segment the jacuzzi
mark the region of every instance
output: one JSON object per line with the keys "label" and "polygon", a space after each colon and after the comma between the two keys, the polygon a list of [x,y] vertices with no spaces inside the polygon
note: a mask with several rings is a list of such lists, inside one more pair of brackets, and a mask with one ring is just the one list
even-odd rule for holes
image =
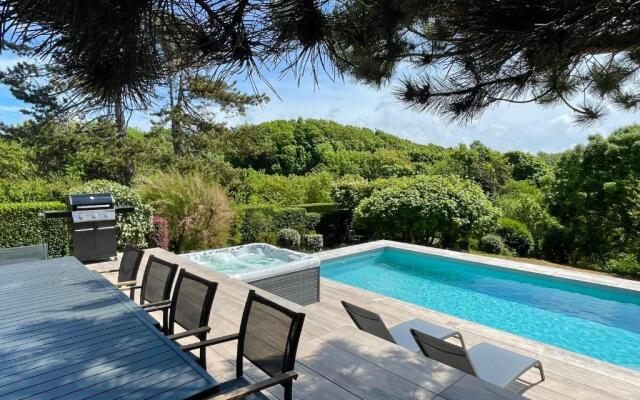
{"label": "jacuzzi", "polygon": [[245,282],[302,305],[312,304],[319,301],[319,282],[320,260],[316,256],[281,248],[263,243],[253,243],[233,247],[182,254],[183,257],[228,276]]}

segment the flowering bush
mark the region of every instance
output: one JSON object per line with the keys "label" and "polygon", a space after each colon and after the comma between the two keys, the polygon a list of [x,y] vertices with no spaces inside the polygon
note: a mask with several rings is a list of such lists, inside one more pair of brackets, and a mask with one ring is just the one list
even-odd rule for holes
{"label": "flowering bush", "polygon": [[72,188],[69,192],[75,194],[102,193],[111,193],[114,198],[116,206],[130,206],[134,207],[134,212],[119,214],[117,220],[118,247],[122,249],[127,243],[142,248],[147,247],[147,236],[152,230],[152,208],[148,205],[143,203],[140,197],[133,189],[115,182],[107,180],[92,180]]}
{"label": "flowering bush", "polygon": [[149,235],[148,239],[149,247],[158,247],[168,251],[169,245],[169,231],[168,224],[167,220],[163,218],[158,216],[154,216],[152,221],[153,225],[153,229]]}
{"label": "flowering bush", "polygon": [[277,232],[276,237],[277,242],[278,246],[290,249],[295,249],[299,248],[301,240],[300,234],[294,229],[289,228],[285,228]]}

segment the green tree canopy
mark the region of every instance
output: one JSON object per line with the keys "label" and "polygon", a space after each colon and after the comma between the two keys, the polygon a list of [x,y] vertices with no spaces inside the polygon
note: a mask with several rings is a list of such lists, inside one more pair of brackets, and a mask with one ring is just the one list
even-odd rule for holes
{"label": "green tree canopy", "polygon": [[550,198],[550,211],[568,230],[573,242],[574,262],[580,261],[579,258],[586,258],[585,262],[598,262],[603,266],[607,259],[617,257],[620,253],[633,254],[637,257],[640,252],[640,126],[636,125],[614,131],[608,138],[597,135],[590,138],[587,146],[577,146],[574,150],[564,154],[558,164],[556,172],[556,179],[551,189]]}

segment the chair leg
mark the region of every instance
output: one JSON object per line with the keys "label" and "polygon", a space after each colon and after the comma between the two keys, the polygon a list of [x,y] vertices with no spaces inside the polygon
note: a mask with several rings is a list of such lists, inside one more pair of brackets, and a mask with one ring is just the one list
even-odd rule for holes
{"label": "chair leg", "polygon": [[134,295],[135,290],[134,289],[130,289],[129,296],[132,301],[134,301],[135,293]]}
{"label": "chair leg", "polygon": [[293,398],[293,393],[292,395],[293,389],[293,382],[291,381],[289,381],[283,384],[284,390],[284,400],[292,400]]}
{"label": "chair leg", "polygon": [[207,365],[206,354],[206,349],[207,348],[203,347],[199,349],[201,350],[200,351],[199,364],[206,370]]}
{"label": "chair leg", "polygon": [[163,316],[163,333],[166,335],[168,335],[169,330],[168,311],[169,310],[164,309],[162,310]]}

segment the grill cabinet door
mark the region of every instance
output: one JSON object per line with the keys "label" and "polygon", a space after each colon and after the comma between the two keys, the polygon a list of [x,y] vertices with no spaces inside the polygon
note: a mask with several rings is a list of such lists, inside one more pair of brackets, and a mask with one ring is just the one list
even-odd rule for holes
{"label": "grill cabinet door", "polygon": [[117,254],[117,242],[115,221],[104,221],[95,223],[95,252],[94,259],[104,259],[116,256]]}
{"label": "grill cabinet door", "polygon": [[95,228],[95,223],[91,222],[86,222],[82,223],[78,223],[73,225],[72,229],[73,255],[81,261],[91,260],[95,252],[96,243]]}

